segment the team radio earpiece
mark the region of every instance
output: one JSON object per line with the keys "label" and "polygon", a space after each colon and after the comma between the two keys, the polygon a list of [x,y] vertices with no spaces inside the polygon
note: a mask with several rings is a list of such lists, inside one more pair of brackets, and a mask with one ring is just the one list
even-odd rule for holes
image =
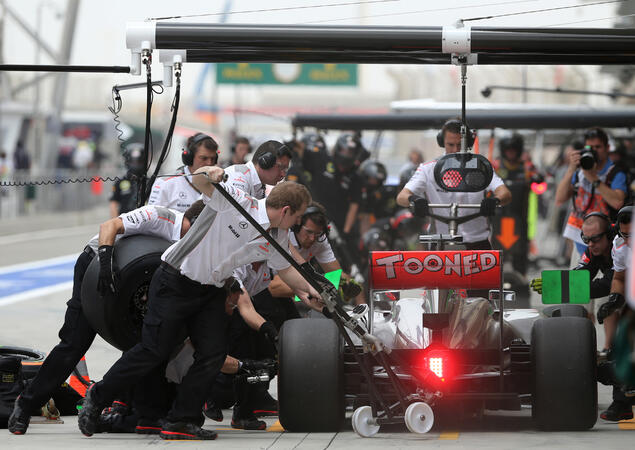
{"label": "team radio earpiece", "polygon": [[[312,214],[318,213],[324,215],[324,212],[319,208],[315,206],[309,206],[305,211],[302,216],[300,224],[296,224],[291,227],[291,230],[296,233],[299,233],[301,229],[301,224],[306,223],[307,217]],[[330,229],[327,223],[326,229],[324,233],[325,237],[328,238]]]}
{"label": "team radio earpiece", "polygon": [[583,222],[592,217],[598,217],[602,219],[606,222],[608,226],[606,232],[607,238],[611,243],[617,232],[617,226],[613,226],[613,225],[609,217],[605,214],[601,212],[596,211],[588,214],[583,217]]}
{"label": "team radio earpiece", "polygon": [[[441,148],[445,148],[444,137],[444,129],[452,125],[458,125],[459,129],[462,125],[462,121],[455,119],[451,119],[444,123],[443,127],[438,131],[436,138],[437,143]],[[476,134],[474,130],[467,129],[467,147],[472,148],[474,144],[476,138]]]}
{"label": "team radio earpiece", "polygon": [[288,148],[286,144],[282,144],[275,152],[267,152],[262,154],[258,159],[258,166],[263,169],[266,170],[273,168],[276,164],[278,156],[284,148]]}
{"label": "team radio earpiece", "polygon": [[204,133],[199,132],[192,137],[192,142],[183,150],[181,155],[182,161],[185,166],[192,166],[194,161],[195,149],[196,145],[206,139],[212,139],[211,137]]}

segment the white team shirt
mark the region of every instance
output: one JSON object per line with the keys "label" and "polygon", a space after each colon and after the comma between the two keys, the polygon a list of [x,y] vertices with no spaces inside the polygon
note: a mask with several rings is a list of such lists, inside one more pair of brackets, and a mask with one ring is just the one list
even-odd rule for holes
{"label": "white team shirt", "polygon": [[266,262],[259,264],[257,263],[244,265],[235,269],[233,275],[239,282],[242,288],[246,290],[248,294],[252,297],[266,289],[275,275],[275,271],[268,266]]}
{"label": "white team shirt", "polygon": [[295,233],[290,233],[290,239],[289,237],[290,244],[294,246],[302,257],[307,261],[314,257],[315,257],[318,263],[328,263],[334,261],[336,259],[329,242],[327,238],[320,242],[316,241],[308,248],[300,248],[296,238]]}
{"label": "white team shirt", "polygon": [[611,252],[613,261],[613,265],[614,271],[618,272],[622,272],[626,270],[630,265],[631,261],[631,250],[626,244],[625,240],[621,236],[616,236],[613,241]]}
{"label": "white team shirt", "polygon": [[162,178],[158,178],[153,186],[148,202],[149,205],[158,205],[179,211],[184,212],[196,201],[200,198],[201,194],[191,184],[193,176],[186,165],[182,170],[185,176],[177,176]]}
{"label": "white team shirt", "polygon": [[[125,233],[116,235],[115,242],[124,237],[138,234],[156,236],[171,241],[178,241],[180,238],[184,213],[166,208],[161,206],[149,205],[124,213],[119,216],[123,223]],[[99,235],[97,234],[89,241],[88,245],[96,254],[99,246],[98,239]]]}
{"label": "white team shirt", "polygon": [[257,199],[261,199],[265,197],[265,190],[266,186],[261,181],[257,173],[256,168],[252,161],[250,161],[245,164],[233,165],[225,169],[225,173],[228,175],[228,179],[226,183],[231,185],[240,190]]}
{"label": "white team shirt", "polygon": [[[258,261],[266,261],[269,266],[276,270],[282,270],[290,265],[220,193],[215,189],[211,197],[201,196],[206,206],[184,238],[167,249],[162,256],[162,260],[178,270],[183,275],[202,284],[222,287],[225,280],[232,275],[234,269],[243,265]],[[222,183],[226,190],[265,229],[270,228],[264,199],[257,200],[228,184]],[[288,250],[289,240],[289,231],[273,228],[270,233],[283,249]]]}
{"label": "white team shirt", "polygon": [[[429,203],[447,203],[480,204],[485,197],[486,192],[493,192],[500,186],[504,184],[500,177],[495,172],[490,183],[485,191],[475,192],[447,192],[437,185],[433,171],[437,160],[432,160],[419,165],[414,175],[405,186],[415,195],[427,197]],[[489,223],[486,217],[481,216],[458,226],[457,233],[463,236],[463,241],[470,243],[482,241],[489,238],[490,230]],[[450,231],[447,224],[435,220],[437,233],[446,234]],[[458,210],[458,217],[473,214],[476,210]],[[438,210],[434,212],[442,216],[449,216],[448,212]]]}

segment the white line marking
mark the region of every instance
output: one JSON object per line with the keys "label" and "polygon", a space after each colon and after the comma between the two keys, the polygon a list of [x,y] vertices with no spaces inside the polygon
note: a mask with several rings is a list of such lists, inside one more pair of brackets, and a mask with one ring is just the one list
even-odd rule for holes
{"label": "white line marking", "polygon": [[35,261],[8,266],[0,267],[0,274],[2,274],[19,271],[65,263],[76,260],[80,254],[76,253],[74,254],[66,255],[58,257],[42,260]]}
{"label": "white line marking", "polygon": [[65,228],[53,229],[23,233],[12,234],[4,236],[0,236],[0,245],[5,245],[38,240],[48,239],[81,234],[95,234],[95,231],[99,229],[99,224],[93,224],[89,225],[86,225],[69,228]]}
{"label": "white line marking", "polygon": [[0,299],[0,307],[32,299],[38,297],[62,291],[66,289],[72,289],[73,285],[73,281],[66,282],[41,288],[34,289],[24,292],[5,297]]}

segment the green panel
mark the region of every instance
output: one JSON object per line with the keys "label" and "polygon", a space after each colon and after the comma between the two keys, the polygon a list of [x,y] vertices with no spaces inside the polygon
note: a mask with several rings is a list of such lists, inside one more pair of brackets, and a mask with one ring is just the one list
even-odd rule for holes
{"label": "green panel", "polygon": [[280,85],[314,85],[337,86],[357,86],[357,64],[275,64],[253,63],[222,63],[216,65],[216,79],[218,84],[257,84]]}
{"label": "green panel", "polygon": [[[337,288],[339,288],[339,287],[342,271],[341,269],[337,269],[339,270],[332,271],[324,274],[325,278],[329,281]],[[297,296],[295,296],[294,299],[297,303],[303,301]]]}
{"label": "green panel", "polygon": [[[568,271],[552,270],[547,270],[542,272],[542,304],[560,304],[564,303],[577,304],[585,304],[590,302],[590,281],[589,272],[585,270],[572,270]],[[568,280],[568,286],[563,286],[563,280]]]}

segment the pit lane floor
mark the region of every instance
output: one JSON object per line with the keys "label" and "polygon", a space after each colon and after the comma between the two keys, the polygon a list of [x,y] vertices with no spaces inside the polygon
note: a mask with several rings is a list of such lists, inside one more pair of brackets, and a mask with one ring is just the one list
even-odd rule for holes
{"label": "pit lane floor", "polygon": [[[64,417],[64,424],[33,424],[25,436],[13,436],[5,430],[0,430],[0,448],[17,449],[54,448],[132,448],[161,445],[183,445],[189,448],[206,448],[211,445],[220,445],[224,448],[265,449],[351,449],[418,448],[422,446],[453,449],[458,448],[592,448],[631,449],[635,434],[635,421],[608,424],[600,419],[592,430],[585,432],[565,432],[547,433],[536,431],[532,426],[530,409],[514,412],[486,412],[484,417],[438,423],[427,435],[413,435],[403,426],[383,427],[374,438],[362,439],[351,430],[350,419],[340,433],[291,433],[282,431],[275,418],[267,418],[268,431],[251,431],[233,430],[229,425],[230,411],[224,411],[226,420],[219,424],[208,419],[204,427],[218,430],[219,438],[213,442],[167,442],[157,437],[117,434],[103,434],[87,438],[81,435],[77,427],[76,417]],[[57,333],[61,325],[70,288],[59,288],[27,293],[13,302],[0,305],[0,345],[16,345],[48,351],[58,342]],[[33,232],[0,236],[0,268],[17,263],[33,262],[81,251],[87,241],[98,229],[97,224],[105,217],[95,217],[93,226],[70,227],[53,233]],[[91,379],[99,380],[121,353],[98,337],[86,356]],[[611,389],[599,384],[599,412],[611,403]],[[598,347],[603,345],[603,331],[598,327]],[[272,395],[276,395],[275,380],[272,384]]]}

